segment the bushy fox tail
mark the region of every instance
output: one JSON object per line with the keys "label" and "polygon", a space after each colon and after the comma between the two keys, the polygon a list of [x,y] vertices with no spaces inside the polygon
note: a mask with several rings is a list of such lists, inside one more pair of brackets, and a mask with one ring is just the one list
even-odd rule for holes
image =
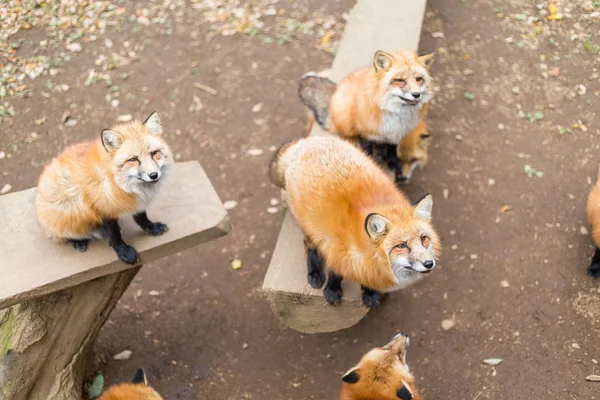
{"label": "bushy fox tail", "polygon": [[316,121],[323,129],[328,130],[328,122],[329,112],[328,107],[330,98],[334,91],[337,85],[327,78],[319,74],[312,72],[310,72],[303,75],[300,80],[298,93],[301,100],[312,113]]}

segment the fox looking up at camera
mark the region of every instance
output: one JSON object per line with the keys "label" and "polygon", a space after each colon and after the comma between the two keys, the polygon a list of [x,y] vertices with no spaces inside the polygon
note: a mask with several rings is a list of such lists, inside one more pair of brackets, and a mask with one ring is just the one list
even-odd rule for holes
{"label": "fox looking up at camera", "polygon": [[172,161],[171,151],[161,136],[163,131],[159,115],[153,112],[145,122],[134,121],[103,130],[99,139],[70,146],[46,166],[39,180],[36,202],[36,214],[39,222],[50,238],[58,242],[68,241],[76,250],[83,252],[87,249],[88,241],[93,238],[108,238],[109,245],[115,250],[119,259],[127,264],[134,264],[137,260],[137,251],[122,240],[117,218],[126,214],[132,214],[135,221],[143,230],[152,235],[160,235],[168,230],[167,225],[149,220],[145,210],[164,180],[164,175]]}
{"label": "fox looking up at camera", "polygon": [[432,80],[428,71],[434,58],[433,53],[421,56],[412,51],[386,52],[380,50],[375,53],[372,66],[359,69],[346,77],[337,85],[325,77],[325,73],[308,73],[301,78],[299,90],[300,97],[304,103],[313,113],[318,123],[329,132],[348,139],[360,139],[360,143],[371,156],[375,148],[385,147],[380,152],[385,154],[390,169],[398,174],[402,174],[397,154],[397,147],[402,139],[419,125],[426,115],[429,102],[433,96]]}
{"label": "fox looking up at camera", "polygon": [[364,305],[375,307],[381,302],[381,293],[404,288],[417,281],[433,270],[439,249],[439,240],[431,224],[432,196],[426,195],[413,206],[386,173],[370,158],[349,142],[333,136],[324,137],[310,136],[282,146],[276,153],[270,168],[271,181],[286,190],[288,206],[304,233],[307,252],[308,283],[315,288],[321,287],[325,280],[324,269],[329,268],[329,278],[323,294],[331,305],[339,302],[342,295],[341,282],[344,277],[362,285]]}

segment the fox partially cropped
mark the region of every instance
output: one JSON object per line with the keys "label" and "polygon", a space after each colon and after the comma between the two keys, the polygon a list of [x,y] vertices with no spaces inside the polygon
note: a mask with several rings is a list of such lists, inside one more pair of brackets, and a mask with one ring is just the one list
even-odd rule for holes
{"label": "fox partially cropped", "polygon": [[287,191],[287,204],[304,232],[307,251],[308,283],[315,288],[321,287],[325,279],[324,268],[329,268],[327,285],[324,290],[325,297],[330,304],[338,303],[342,297],[341,280],[347,278],[362,285],[364,305],[375,308],[381,301],[381,293],[403,288],[419,280],[434,268],[436,255],[439,251],[439,240],[431,224],[432,197],[428,194],[413,206],[386,173],[366,154],[345,140],[331,136],[304,138],[282,146],[276,153],[270,168],[271,181]]}
{"label": "fox partially cropped", "polygon": [[148,384],[144,369],[139,368],[130,383],[123,383],[112,387],[101,396],[98,400],[162,400],[162,397],[152,388]]}
{"label": "fox partially cropped", "polygon": [[84,252],[91,238],[108,238],[109,245],[115,250],[119,259],[127,264],[134,264],[137,260],[137,251],[122,240],[118,218],[126,214],[132,214],[135,221],[143,230],[152,235],[160,235],[168,230],[167,225],[149,220],[145,210],[157,192],[172,161],[172,154],[167,144],[161,137],[163,130],[158,113],[152,113],[145,122],[134,121],[103,130],[98,140],[74,145],[66,149],[46,166],[39,180],[36,202],[36,212],[38,220],[50,238],[58,242],[68,241],[77,251]]}
{"label": "fox partially cropped", "polygon": [[600,168],[599,168],[597,181],[589,194],[587,202],[587,217],[589,222],[592,227],[592,235],[594,243],[596,247],[590,264],[587,269],[587,272],[590,277],[596,278],[600,277]]}
{"label": "fox partially cropped", "polygon": [[308,73],[301,78],[299,90],[300,97],[306,106],[313,112],[318,123],[326,130],[345,138],[358,140],[368,154],[378,151],[385,159],[389,168],[402,177],[401,164],[397,154],[397,148],[401,140],[423,120],[426,115],[429,101],[433,98],[432,80],[428,71],[433,59],[433,53],[421,56],[412,51],[394,52],[386,52],[379,50],[374,55],[373,66],[360,69],[347,76],[337,85],[328,79],[323,72],[318,74]]}
{"label": "fox partially cropped", "polygon": [[373,349],[363,356],[359,363],[342,376],[343,383],[338,400],[422,400],[415,386],[415,380],[406,363],[406,355],[409,344],[409,336],[401,332],[393,338],[389,343],[382,347]]}

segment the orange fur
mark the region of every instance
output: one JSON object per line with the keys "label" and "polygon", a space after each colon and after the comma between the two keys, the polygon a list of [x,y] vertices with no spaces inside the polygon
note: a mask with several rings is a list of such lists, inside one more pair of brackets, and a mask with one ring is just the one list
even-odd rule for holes
{"label": "orange fur", "polygon": [[[415,386],[415,381],[406,364],[405,359],[408,343],[408,337],[401,334],[393,338],[391,342],[380,348],[373,349],[363,356],[360,362],[345,374],[339,396],[339,400],[399,400],[398,391],[404,387],[405,398],[410,398],[414,400],[422,400]],[[410,395],[406,396],[407,390]]]}
{"label": "orange fur", "polygon": [[[329,131],[344,137],[358,136],[371,140],[385,141],[391,144],[397,144],[402,137],[415,128],[419,117],[423,118],[427,112],[427,104],[432,95],[431,79],[427,71],[430,55],[420,57],[414,52],[392,52],[387,54],[390,58],[390,65],[386,68],[365,67],[350,74],[340,82],[330,100],[329,107]],[[390,102],[398,100],[397,93],[404,90],[408,93],[423,90],[422,102],[417,105],[405,105],[400,109],[398,104],[392,106]],[[384,133],[386,112],[393,109],[400,111],[393,119],[407,119],[400,124],[387,129],[396,130],[392,133]],[[394,79],[403,79],[404,83],[398,82]]]}
{"label": "orange fur", "polygon": [[[151,135],[145,125],[138,121],[115,126],[110,132],[116,132],[122,142],[115,150],[108,151],[100,139],[71,146],[66,149],[46,166],[39,180],[36,202],[36,212],[38,220],[45,229],[49,237],[57,241],[86,238],[107,218],[115,219],[124,214],[136,212],[144,209],[156,189],[136,190],[137,178],[131,177],[132,171],[141,170],[145,164],[159,165],[166,168],[172,157],[170,150],[159,134]],[[127,161],[133,156],[139,157],[139,162]],[[159,151],[155,154],[150,154],[155,150]]]}
{"label": "orange fur", "polygon": [[424,167],[428,161],[428,148],[431,141],[431,137],[426,123],[422,118],[417,126],[417,127],[407,134],[401,141],[398,148],[398,156],[402,164],[402,175],[400,176],[408,180],[412,175],[412,173],[417,166]]}
{"label": "orange fur", "polygon": [[[416,216],[416,210],[382,169],[364,153],[348,142],[335,137],[308,137],[284,146],[276,155],[271,167],[271,176],[274,182],[286,189],[288,205],[310,242],[314,243],[324,257],[327,266],[338,274],[374,290],[385,291],[404,287],[422,277],[417,271],[409,282],[399,281],[392,270],[391,257],[405,257],[409,259],[425,257],[426,253],[435,255],[439,249],[438,238],[428,220]],[[386,233],[374,239],[365,231],[366,217],[375,212],[387,219]],[[405,241],[412,250],[405,254],[397,246]],[[421,244],[424,236],[432,242],[426,246]]]}
{"label": "orange fur", "polygon": [[592,227],[592,234],[593,240],[596,246],[600,248],[600,169],[599,171],[599,178],[594,186],[588,196],[586,211],[587,211],[587,217],[589,222]]}
{"label": "orange fur", "polygon": [[162,397],[153,389],[149,386],[142,384],[125,383],[112,387],[99,398],[99,400],[162,400]]}

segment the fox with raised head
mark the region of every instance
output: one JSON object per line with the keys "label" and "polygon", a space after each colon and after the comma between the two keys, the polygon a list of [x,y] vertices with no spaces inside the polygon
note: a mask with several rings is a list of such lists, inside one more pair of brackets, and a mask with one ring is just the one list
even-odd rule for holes
{"label": "fox with raised head", "polygon": [[336,137],[305,137],[284,145],[277,151],[270,167],[270,177],[275,184],[286,190],[288,206],[304,233],[307,252],[308,282],[313,288],[320,288],[325,280],[325,268],[329,269],[327,283],[324,290],[325,299],[331,304],[337,304],[342,296],[341,282],[344,277],[362,285],[364,304],[372,308],[380,304],[382,292],[397,290],[416,282],[434,269],[439,248],[439,240],[431,224],[432,195],[425,196],[413,206],[386,173],[362,151],[346,141]]}
{"label": "fox with raised head", "polygon": [[130,383],[124,383],[113,386],[102,395],[98,400],[163,400],[161,396],[151,387],[148,384],[145,372],[141,367],[136,372]]}
{"label": "fox with raised head", "polygon": [[145,210],[157,192],[172,161],[172,154],[167,144],[161,137],[163,130],[158,113],[152,113],[145,122],[134,121],[103,130],[98,140],[70,146],[46,166],[39,180],[36,202],[37,219],[50,238],[58,242],[68,241],[77,251],[84,252],[91,238],[108,238],[108,243],[116,252],[119,259],[128,264],[135,264],[137,260],[137,251],[122,240],[118,218],[126,214],[133,214],[133,219],[143,230],[152,235],[160,235],[168,230],[167,225],[149,220]]}
{"label": "fox with raised head", "polygon": [[345,138],[358,140],[368,154],[372,154],[375,149],[382,153],[390,169],[400,175],[401,171],[401,164],[397,154],[397,148],[400,142],[426,115],[429,102],[433,98],[432,80],[428,70],[433,60],[433,53],[421,56],[412,51],[386,52],[379,50],[374,55],[373,66],[360,69],[347,76],[337,85],[321,74],[308,73],[301,78],[299,90],[300,97],[306,106],[313,112],[318,123],[329,132]]}
{"label": "fox with raised head", "polygon": [[415,386],[415,379],[411,373],[406,362],[406,356],[409,345],[409,336],[401,332],[393,338],[389,343],[382,347],[373,349],[363,356],[359,363],[344,374],[342,378],[343,383],[338,400],[422,400]]}

